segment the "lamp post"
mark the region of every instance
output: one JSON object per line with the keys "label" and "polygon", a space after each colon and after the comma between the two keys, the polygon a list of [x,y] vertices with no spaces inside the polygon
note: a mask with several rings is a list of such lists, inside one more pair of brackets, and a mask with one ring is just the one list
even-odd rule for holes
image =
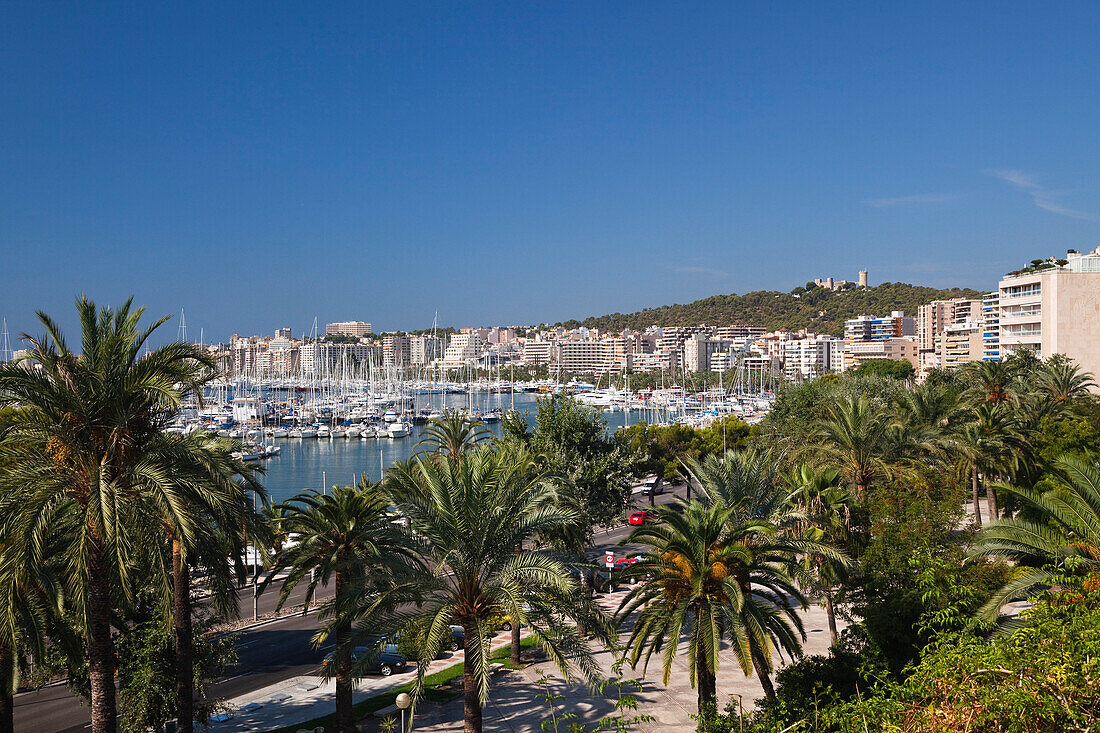
{"label": "lamp post", "polygon": [[395,700],[396,705],[401,711],[401,733],[408,733],[405,724],[405,711],[410,707],[412,700],[410,696],[406,693],[403,692],[398,694]]}

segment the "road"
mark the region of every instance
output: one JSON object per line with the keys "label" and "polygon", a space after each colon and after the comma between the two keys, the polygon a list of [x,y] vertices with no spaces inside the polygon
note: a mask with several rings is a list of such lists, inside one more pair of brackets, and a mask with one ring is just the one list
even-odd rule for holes
{"label": "road", "polygon": [[[316,614],[287,616],[241,632],[237,644],[239,663],[231,675],[215,682],[210,689],[216,697],[230,699],[295,676],[312,673],[319,666],[324,653],[311,648],[310,639],[319,626]],[[82,699],[70,692],[65,685],[56,685],[39,690],[21,693],[15,697],[14,720],[16,730],[81,732],[89,728],[88,711]],[[608,550],[620,555],[625,551],[617,544],[628,536],[631,530],[628,525],[598,532],[594,538],[594,547],[590,557],[594,562]],[[259,615],[273,613],[278,598],[279,585],[276,581],[258,600]],[[655,503],[666,504],[684,494],[684,487],[680,486],[655,497]],[[250,614],[252,607],[252,599],[249,587],[241,591],[240,603],[242,615]],[[304,598],[304,582],[290,596],[287,606],[299,605]],[[637,496],[632,498],[637,509],[648,506],[648,498]]]}

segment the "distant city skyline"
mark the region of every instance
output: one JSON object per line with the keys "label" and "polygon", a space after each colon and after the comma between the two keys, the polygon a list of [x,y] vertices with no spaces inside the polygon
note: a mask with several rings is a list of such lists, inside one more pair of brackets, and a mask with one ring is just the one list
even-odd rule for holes
{"label": "distant city skyline", "polygon": [[819,277],[853,280],[866,268],[872,280],[993,289],[1002,274],[1031,260],[1100,244],[1100,140],[1096,136],[1099,7],[1092,3],[789,6],[522,4],[62,6],[25,2],[0,8],[0,137],[0,307],[15,349],[20,332],[38,333],[35,308],[75,331],[72,301],[81,292],[108,306],[132,296],[154,316],[186,312],[189,337],[225,342],[231,333],[308,332],[316,322],[368,320],[377,332],[451,326],[552,322],[757,290],[786,291]]}

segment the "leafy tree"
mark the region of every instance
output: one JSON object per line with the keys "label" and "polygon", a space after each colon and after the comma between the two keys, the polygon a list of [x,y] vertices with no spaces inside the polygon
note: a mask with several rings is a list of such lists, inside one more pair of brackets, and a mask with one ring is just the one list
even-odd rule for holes
{"label": "leafy tree", "polygon": [[[839,550],[847,544],[853,500],[851,494],[841,486],[839,472],[831,467],[820,469],[804,464],[797,467],[786,480],[791,494],[786,498],[800,515],[795,522],[795,531],[799,537],[813,543],[821,543]],[[839,561],[834,556],[808,552],[800,558],[798,578],[824,597],[831,640],[835,645],[838,635],[834,600],[836,588],[847,578],[848,563]]]}
{"label": "leafy tree", "polygon": [[866,375],[887,377],[900,380],[911,379],[915,373],[915,366],[908,360],[872,359],[863,362],[857,367],[852,370],[853,375]]}
{"label": "leafy tree", "polygon": [[618,520],[629,493],[630,482],[640,471],[638,456],[607,434],[606,424],[598,410],[584,407],[571,397],[556,395],[539,400],[535,427],[529,438],[529,448],[544,460],[547,473],[565,478],[564,485],[576,492],[578,501],[584,509],[584,515],[591,524],[607,526]]}

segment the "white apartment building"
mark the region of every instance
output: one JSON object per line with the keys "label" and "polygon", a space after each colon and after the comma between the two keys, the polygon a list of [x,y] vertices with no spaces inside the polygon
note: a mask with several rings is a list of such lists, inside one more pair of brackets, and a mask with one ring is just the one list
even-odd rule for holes
{"label": "white apartment building", "polygon": [[1004,357],[1023,350],[1031,350],[1042,359],[1057,354],[1064,354],[1078,363],[1084,371],[1100,374],[1100,248],[1094,251],[1083,255],[1075,250],[1068,251],[1064,266],[1054,263],[1009,274],[999,282],[997,296],[999,357]]}
{"label": "white apartment building", "polygon": [[479,359],[484,349],[484,344],[480,334],[476,331],[465,333],[458,333],[451,336],[443,358],[443,367],[449,369],[462,367]]}
{"label": "white apartment building", "polygon": [[787,341],[784,350],[784,375],[789,380],[796,381],[814,378],[829,373],[842,371],[843,363],[843,354],[844,340],[835,337],[825,336],[809,337]]}
{"label": "white apartment building", "polygon": [[528,340],[523,343],[523,350],[522,363],[529,365],[543,365],[551,363],[554,357],[554,342],[541,340]]}
{"label": "white apartment building", "polygon": [[952,368],[972,360],[981,360],[983,353],[983,345],[980,333],[983,317],[982,300],[957,298],[946,300],[939,300],[922,306],[918,309],[917,324],[918,356],[918,372],[923,375],[933,368]]}
{"label": "white apartment building", "polygon": [[428,365],[443,357],[446,345],[446,340],[440,337],[425,334],[409,336],[409,359],[411,364],[419,366]]}

